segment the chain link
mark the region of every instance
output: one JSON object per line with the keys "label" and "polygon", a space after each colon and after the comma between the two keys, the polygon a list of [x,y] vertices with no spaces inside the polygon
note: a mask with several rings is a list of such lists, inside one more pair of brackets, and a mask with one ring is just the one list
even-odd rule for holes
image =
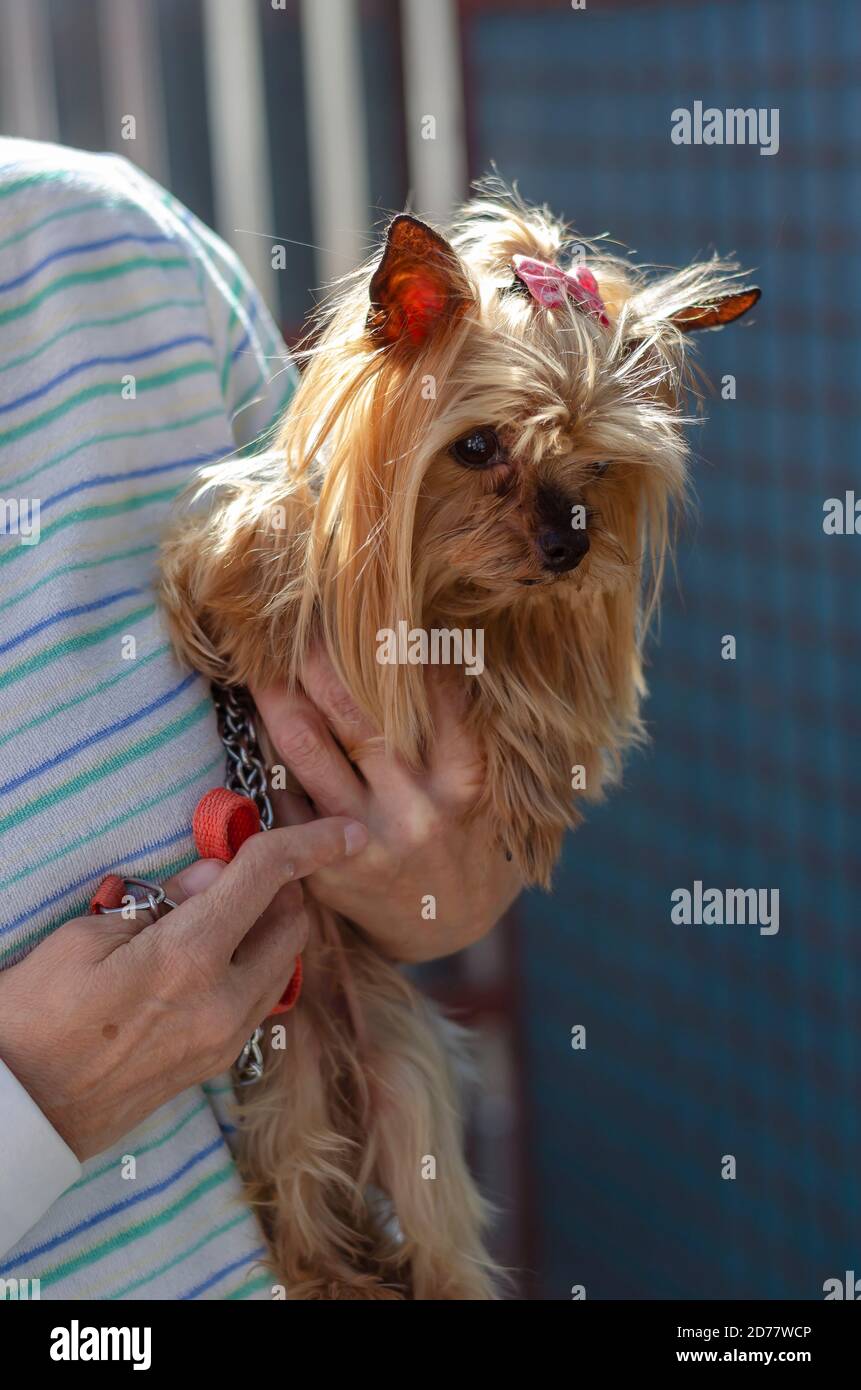
{"label": "chain link", "polygon": [[225,785],[228,789],[249,797],[254,801],[260,814],[262,829],[272,829],[274,815],[269,795],[267,771],[259,746],[254,719],[255,712],[250,697],[243,689],[212,686],[221,737],[228,757]]}
{"label": "chain link", "polygon": [[[247,692],[237,687],[224,687],[213,684],[212,689],[220,733],[227,757],[226,788],[252,799],[258,809],[262,830],[272,829],[274,814],[269,794],[267,770],[259,746],[254,719],[254,706]],[[243,1086],[259,1081],[264,1071],[262,1044],[265,1029],[259,1025],[247,1041],[234,1065],[237,1076],[237,1084]]]}

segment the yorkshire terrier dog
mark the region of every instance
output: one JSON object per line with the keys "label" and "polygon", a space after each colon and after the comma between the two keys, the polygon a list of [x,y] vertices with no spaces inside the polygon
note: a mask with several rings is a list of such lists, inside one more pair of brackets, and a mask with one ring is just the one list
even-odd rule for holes
{"label": "yorkshire terrier dog", "polygon": [[[222,686],[300,685],[308,651],[319,643],[389,749],[418,767],[435,734],[421,666],[377,659],[381,631],[481,629],[485,668],[479,676],[453,669],[471,735],[484,756],[484,783],[474,814],[485,813],[527,883],[548,884],[565,829],[579,823],[579,799],[596,799],[618,773],[624,748],[642,737],[643,644],[660,585],[673,505],[683,497],[686,472],[685,401],[697,391],[687,354],[689,333],[731,323],[757,302],[760,290],[741,287],[737,266],[716,259],[653,277],[595,246],[573,243],[568,227],[496,184],[484,183],[445,236],[409,214],[394,217],[380,255],[339,286],[310,336],[302,378],[272,452],[205,468],[162,555],[162,597],[180,658]],[[291,1298],[485,1299],[500,1296],[501,1278],[482,1241],[487,1215],[463,1157],[456,1071],[446,1025],[417,989],[352,924],[313,904],[302,1000],[285,1018],[287,1047],[269,1051],[264,1079],[242,1095],[243,1174],[269,1234],[273,1266]],[[420,1174],[427,1155],[436,1157],[436,1180]]]}

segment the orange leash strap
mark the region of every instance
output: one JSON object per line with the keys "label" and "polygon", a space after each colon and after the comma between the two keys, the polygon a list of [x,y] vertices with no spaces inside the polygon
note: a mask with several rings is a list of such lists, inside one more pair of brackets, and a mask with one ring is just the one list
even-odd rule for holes
{"label": "orange leash strap", "polygon": [[125,892],[125,882],[121,877],[112,874],[105,877],[101,882],[90,902],[89,909],[90,913],[97,913],[104,909],[115,909],[121,906]]}
{"label": "orange leash strap", "polygon": [[[198,853],[201,858],[214,858],[226,863],[232,860],[242,844],[261,829],[259,810],[251,799],[224,788],[214,788],[202,797],[194,813],[193,832]],[[289,1011],[298,1000],[302,985],[302,956],[297,958],[293,975],[281,999],[270,1012],[270,1017]]]}
{"label": "orange leash strap", "polygon": [[[260,815],[255,804],[251,799],[224,788],[216,788],[205,794],[197,806],[193,820],[193,833],[199,856],[230,862],[246,839],[261,830]],[[89,912],[117,911],[125,901],[129,883],[140,883],[139,880],[125,880],[114,873],[103,879],[90,901]],[[295,1005],[301,992],[303,975],[301,955],[296,961],[293,975],[281,999],[270,1012],[270,1017],[285,1013]],[[154,893],[158,891],[156,885],[148,885]],[[166,907],[173,907],[172,903],[166,901]]]}

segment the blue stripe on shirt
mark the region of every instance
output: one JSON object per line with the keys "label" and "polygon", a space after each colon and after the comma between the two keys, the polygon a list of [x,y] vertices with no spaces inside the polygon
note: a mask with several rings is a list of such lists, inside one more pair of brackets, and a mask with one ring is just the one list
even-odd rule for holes
{"label": "blue stripe on shirt", "polygon": [[[82,890],[94,892],[106,874],[118,872],[118,866],[112,861],[90,870],[83,878],[70,882],[67,886],[36,904],[6,925],[0,925],[0,936],[7,934],[30,921],[48,908],[53,907],[63,899],[69,897]],[[191,835],[190,826],[186,823],[180,829],[161,839],[143,844],[132,854],[128,855],[129,865],[137,860],[146,859],[158,851],[169,848],[183,840],[188,840]],[[128,869],[128,864],[122,867]]]}
{"label": "blue stripe on shirt", "polygon": [[194,344],[212,346],[212,339],[204,334],[189,334],[135,352],[111,356],[95,356],[72,365],[42,385],[0,406],[0,414],[7,413],[42,397],[55,387],[86,370],[98,366],[124,365],[148,359],[173,349]]}
{"label": "blue stripe on shirt", "polygon": [[162,234],[144,235],[132,233],[124,233],[107,239],[67,246],[48,255],[29,270],[6,282],[0,282],[0,292],[8,291],[19,287],[31,279],[50,264],[73,255],[82,254],[130,241],[148,245],[173,242],[174,238]]}
{"label": "blue stripe on shirt", "polygon": [[246,1264],[263,1259],[268,1254],[265,1246],[258,1246],[246,1255],[230,1263],[214,1273],[207,1279],[186,1292],[177,1296],[177,1301],[184,1301],[196,1299],[199,1295],[211,1288],[217,1283]]}
{"label": "blue stripe on shirt", "polygon": [[8,794],[27,782],[75,756],[86,749],[123,730],[168,704],[198,679],[196,673],[191,673],[179,684],[158,697],[149,704],[113,723],[91,733],[43,762],[32,767],[5,783],[0,783],[0,795]]}
{"label": "blue stripe on shirt", "polygon": [[130,479],[143,478],[185,467],[192,469],[207,463],[217,461],[226,457],[223,449],[136,469],[129,469],[122,473],[98,475],[92,478],[83,480],[44,500],[40,505],[40,513],[71,496],[79,492]]}
{"label": "blue stripe on shirt", "polygon": [[94,1227],[111,1216],[128,1209],[149,1198],[165,1191],[205,1158],[224,1147],[221,1136],[195,1153],[178,1168],[161,1181],[105,1208],[100,1209],[83,1221],[52,1238],[16,1255],[14,1260],[0,1266],[0,1276],[4,1276],[14,1268],[37,1256],[43,1256],[79,1234]]}
{"label": "blue stripe on shirt", "polygon": [[0,656],[55,624],[64,620],[100,610],[124,598],[141,594],[146,591],[139,587],[119,591],[88,603],[60,611],[49,616],[0,645]]}

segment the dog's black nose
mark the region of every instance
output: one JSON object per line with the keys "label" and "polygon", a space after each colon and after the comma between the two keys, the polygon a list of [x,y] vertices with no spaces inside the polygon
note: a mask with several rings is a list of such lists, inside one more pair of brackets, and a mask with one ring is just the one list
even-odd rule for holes
{"label": "dog's black nose", "polygon": [[552,485],[544,484],[539,486],[536,498],[537,525],[536,546],[543,568],[549,572],[561,574],[575,569],[589,550],[589,538],[586,526],[572,526],[576,508],[585,520],[589,514],[579,494],[567,495]]}
{"label": "dog's black nose", "polygon": [[554,573],[564,573],[576,568],[589,550],[589,537],[585,528],[573,528],[563,529],[548,527],[538,532],[537,545],[543,567]]}

